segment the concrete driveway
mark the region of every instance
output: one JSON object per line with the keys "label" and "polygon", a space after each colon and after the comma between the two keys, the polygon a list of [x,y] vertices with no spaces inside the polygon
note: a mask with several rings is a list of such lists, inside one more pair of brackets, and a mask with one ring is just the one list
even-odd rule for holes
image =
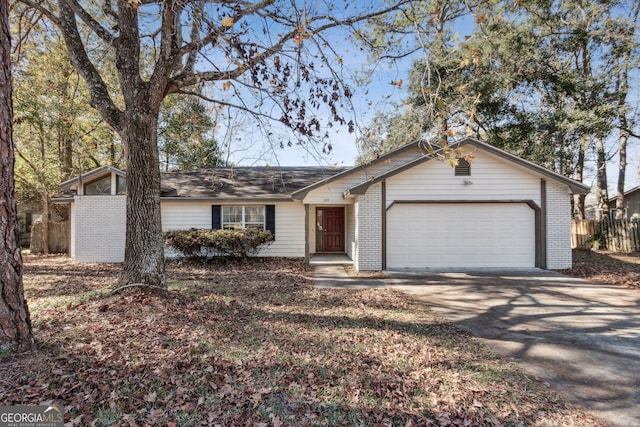
{"label": "concrete driveway", "polygon": [[640,426],[640,292],[590,282],[543,270],[510,271],[418,272],[387,272],[387,278],[367,280],[349,278],[336,266],[317,266],[314,277],[318,286],[363,287],[390,287],[402,289],[418,297],[443,316],[482,340],[502,356],[513,359],[538,378],[550,384],[566,397],[594,415],[621,426]]}

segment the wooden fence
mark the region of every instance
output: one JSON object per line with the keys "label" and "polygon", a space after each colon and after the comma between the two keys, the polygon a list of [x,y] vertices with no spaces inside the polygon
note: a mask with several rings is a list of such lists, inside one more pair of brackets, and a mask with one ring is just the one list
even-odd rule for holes
{"label": "wooden fence", "polygon": [[636,220],[629,220],[625,219],[621,220],[606,218],[598,222],[594,220],[572,220],[572,248],[577,249],[605,249],[616,252],[636,252],[640,251],[640,222]]}

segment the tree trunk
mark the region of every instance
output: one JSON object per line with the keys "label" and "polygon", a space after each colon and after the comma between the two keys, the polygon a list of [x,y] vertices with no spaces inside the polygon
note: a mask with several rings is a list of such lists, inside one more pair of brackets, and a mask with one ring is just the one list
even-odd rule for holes
{"label": "tree trunk", "polygon": [[596,142],[597,146],[597,183],[596,200],[595,219],[598,221],[602,220],[604,212],[608,216],[608,194],[607,165],[605,147],[603,138],[598,137]]}
{"label": "tree trunk", "polygon": [[14,169],[15,160],[12,133],[13,118],[10,56],[11,46],[8,17],[8,2],[0,1],[0,53],[2,57],[0,67],[0,293],[0,350],[12,346],[23,350],[33,347],[34,341],[32,334],[29,312],[24,295],[22,276],[22,259],[18,240],[17,219],[17,208],[15,196]]}
{"label": "tree trunk", "polygon": [[137,173],[127,173],[126,234],[125,259],[121,279],[121,284],[141,283],[166,289],[166,280],[164,264],[164,250],[162,233],[160,203],[160,169],[157,142],[157,112],[148,106],[141,108],[132,107],[126,112],[121,136],[125,144],[126,169]]}
{"label": "tree trunk", "polygon": [[[582,182],[583,178],[585,155],[585,147],[584,138],[581,138],[580,144],[578,148],[578,157],[577,162],[575,168],[575,178],[578,182]],[[584,212],[585,206],[585,202],[586,194],[578,194],[574,196],[573,211],[573,215],[575,219],[579,220],[583,220],[585,217]]]}
{"label": "tree trunk", "polygon": [[624,218],[625,202],[625,197],[624,193],[625,185],[627,161],[627,155],[626,151],[628,138],[628,133],[626,130],[626,118],[623,113],[620,118],[623,130],[620,131],[619,144],[619,164],[617,188],[616,207],[616,219],[620,219]]}
{"label": "tree trunk", "polygon": [[42,240],[43,254],[49,254],[49,194],[45,186],[43,190],[42,197],[42,207],[43,205],[42,214]]}
{"label": "tree trunk", "polygon": [[73,140],[70,135],[62,134],[60,137],[60,148],[59,146],[60,155],[59,156],[61,164],[61,177],[63,181],[65,181],[73,177]]}

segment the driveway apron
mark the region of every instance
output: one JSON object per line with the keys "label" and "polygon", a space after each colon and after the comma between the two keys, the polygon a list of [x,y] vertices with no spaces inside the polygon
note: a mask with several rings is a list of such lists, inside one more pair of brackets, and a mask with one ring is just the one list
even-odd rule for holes
{"label": "driveway apron", "polygon": [[521,271],[397,271],[387,272],[387,278],[368,281],[346,279],[334,266],[335,278],[326,270],[317,272],[316,284],[320,286],[361,287],[389,287],[401,289],[419,298],[435,311],[486,343],[502,356],[513,359],[538,378],[550,384],[567,398],[598,417],[621,426],[640,426],[640,292],[564,276],[554,272],[536,269]]}

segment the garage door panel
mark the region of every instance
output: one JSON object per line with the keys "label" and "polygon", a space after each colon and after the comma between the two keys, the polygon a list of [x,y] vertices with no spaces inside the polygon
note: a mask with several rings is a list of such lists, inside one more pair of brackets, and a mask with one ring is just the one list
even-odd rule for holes
{"label": "garage door panel", "polygon": [[527,204],[521,203],[419,204],[405,204],[399,203],[392,206],[387,213],[387,268],[503,267],[533,267],[535,263],[535,213]]}

